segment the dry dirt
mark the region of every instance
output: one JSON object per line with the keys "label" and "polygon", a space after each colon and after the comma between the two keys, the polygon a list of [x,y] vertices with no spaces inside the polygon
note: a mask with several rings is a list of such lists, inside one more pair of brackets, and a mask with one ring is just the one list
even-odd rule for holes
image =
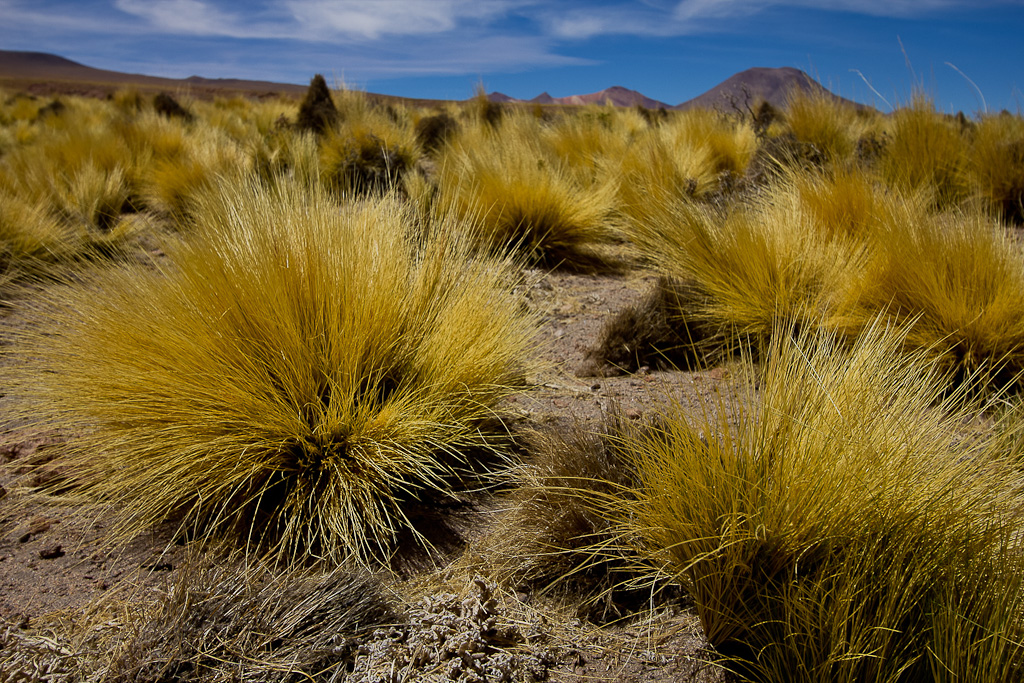
{"label": "dry dirt", "polygon": [[[115,604],[119,601],[151,602],[166,594],[178,576],[186,549],[169,543],[169,532],[157,529],[115,549],[104,544],[104,517],[79,500],[25,500],[14,485],[19,461],[44,454],[62,441],[59,435],[29,441],[16,425],[0,417],[0,461],[9,466],[0,470],[0,620],[0,633],[27,646],[44,636],[52,637],[53,648],[60,645],[61,625],[99,604]],[[635,303],[654,286],[654,277],[637,269],[617,276],[535,271],[526,272],[527,299],[542,318],[538,354],[545,366],[529,379],[532,389],[510,400],[522,423],[552,429],[576,423],[598,429],[605,413],[616,410],[630,420],[640,420],[668,399],[692,407],[733,381],[727,368],[696,372],[641,370],[633,374],[599,378],[577,376],[586,352],[599,338],[605,321],[625,307]],[[721,681],[721,675],[702,661],[702,639],[696,617],[684,608],[668,609],[614,625],[598,627],[575,618],[544,615],[544,604],[509,605],[517,599],[513,591],[502,599],[508,614],[530,611],[542,622],[547,659],[534,678],[558,681]],[[408,600],[441,600],[444,594],[462,595],[473,589],[466,576],[449,570],[433,573]],[[456,675],[445,668],[436,680],[474,680],[470,672]],[[434,680],[434,674],[410,668],[406,680]],[[0,325],[17,324],[17,313],[6,310],[0,318]],[[0,398],[0,416],[7,414],[9,398]],[[507,680],[532,680],[521,671]],[[378,680],[369,674],[361,678],[355,674],[348,680]],[[478,680],[503,680],[493,673]],[[3,658],[0,654],[0,679],[4,678]]]}

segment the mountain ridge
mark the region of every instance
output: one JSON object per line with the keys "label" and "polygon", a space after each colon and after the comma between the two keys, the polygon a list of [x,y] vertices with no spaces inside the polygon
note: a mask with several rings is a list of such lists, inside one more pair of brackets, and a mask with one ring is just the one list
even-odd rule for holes
{"label": "mountain ridge", "polygon": [[[302,85],[229,78],[207,78],[196,75],[181,79],[168,78],[96,69],[52,53],[0,50],[0,79],[35,94],[56,93],[104,95],[126,85],[152,90],[186,89],[208,95],[239,93],[262,97],[277,94],[302,95],[308,86]],[[627,107],[641,106],[648,109],[683,110],[694,107],[707,107],[728,111],[764,101],[781,108],[794,91],[821,93],[861,108],[865,106],[833,94],[804,72],[793,67],[753,67],[734,75],[700,95],[675,105],[667,104],[620,85],[615,85],[598,92],[555,97],[546,91],[529,100],[521,100],[499,92],[490,93],[486,97],[496,102],[575,106],[594,104]],[[440,101],[367,93],[375,98],[430,103]]]}

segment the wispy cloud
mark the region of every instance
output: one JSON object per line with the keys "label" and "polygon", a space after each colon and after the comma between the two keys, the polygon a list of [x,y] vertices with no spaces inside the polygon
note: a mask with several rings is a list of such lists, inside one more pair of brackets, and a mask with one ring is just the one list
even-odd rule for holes
{"label": "wispy cloud", "polygon": [[749,18],[769,9],[788,8],[847,12],[879,17],[900,18],[926,17],[942,10],[977,7],[979,3],[987,5],[1020,3],[1020,0],[681,0],[674,2],[660,2],[656,0],[629,0],[593,6],[573,3],[556,8],[537,11],[549,33],[562,39],[583,40],[605,35],[659,36],[677,36],[736,29],[734,21],[739,18]]}
{"label": "wispy cloud", "polygon": [[212,0],[115,0],[114,7],[144,21],[149,30],[168,34],[300,40],[306,42],[326,42],[342,39],[372,42],[384,38],[460,32],[466,30],[498,30],[496,23],[513,11],[518,11],[535,4],[537,0],[378,0],[371,2],[360,0],[273,0],[251,5],[243,12],[232,12],[222,8],[225,3]]}
{"label": "wispy cloud", "polygon": [[872,16],[897,17],[923,16],[938,10],[976,6],[978,1],[956,0],[683,0],[675,7],[674,19],[685,22],[700,19],[714,19],[727,18],[759,12],[770,7],[789,7],[858,13]]}
{"label": "wispy cloud", "polygon": [[533,4],[529,1],[499,0],[379,0],[375,3],[361,0],[286,0],[283,4],[296,22],[310,34],[333,34],[372,40],[387,36],[405,36],[453,32],[468,24],[480,27],[503,17],[511,11]]}

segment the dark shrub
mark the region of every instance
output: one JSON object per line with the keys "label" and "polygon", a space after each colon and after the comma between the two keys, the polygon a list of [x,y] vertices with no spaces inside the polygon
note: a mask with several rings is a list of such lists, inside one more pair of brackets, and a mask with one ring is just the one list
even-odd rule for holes
{"label": "dark shrub", "polygon": [[445,111],[440,113],[422,118],[415,125],[415,133],[417,140],[426,152],[437,152],[458,130],[458,123],[449,115]]}
{"label": "dark shrub", "polygon": [[693,284],[683,284],[662,276],[651,292],[638,304],[628,307],[606,322],[596,345],[588,350],[577,372],[577,376],[608,376],[635,371],[642,367],[692,369],[705,364],[705,355],[711,348],[702,348],[714,334],[707,325],[688,318],[687,314],[699,308],[700,293]]}
{"label": "dark shrub", "polygon": [[296,123],[296,127],[300,130],[321,134],[336,123],[340,117],[324,78],[321,74],[316,74],[313,78],[299,109]]}
{"label": "dark shrub", "polygon": [[168,118],[179,118],[185,121],[190,121],[194,119],[193,114],[181,105],[170,95],[164,92],[156,94],[153,102],[154,108],[157,113]]}

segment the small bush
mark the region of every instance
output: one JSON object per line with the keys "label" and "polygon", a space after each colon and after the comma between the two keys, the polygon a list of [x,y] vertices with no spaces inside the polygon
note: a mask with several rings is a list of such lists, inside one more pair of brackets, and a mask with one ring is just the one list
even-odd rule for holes
{"label": "small bush", "polygon": [[798,90],[796,95],[788,102],[785,111],[785,130],[793,135],[796,142],[809,148],[804,154],[804,158],[816,158],[827,164],[842,164],[853,156],[857,143],[868,127],[853,107],[840,102],[830,94],[824,92],[812,95]]}
{"label": "small bush", "polygon": [[577,376],[608,376],[635,371],[644,366],[663,369],[693,369],[706,363],[705,354],[712,331],[687,317],[702,310],[701,292],[694,286],[678,283],[662,276],[648,295],[639,304],[628,307],[608,320],[602,328],[598,342],[586,352],[584,360],[577,372]]}
{"label": "small bush", "polygon": [[401,180],[413,164],[414,154],[412,150],[397,144],[390,143],[387,139],[378,135],[387,135],[384,129],[363,125],[353,124],[328,134],[321,143],[321,177],[326,185],[341,193],[358,195],[379,193],[402,188]]}
{"label": "small bush", "polygon": [[968,153],[967,172],[985,207],[1011,224],[1018,225],[1024,223],[1024,119],[1018,116],[1000,116],[984,117],[973,132]]}
{"label": "small bush", "polygon": [[938,207],[953,207],[965,197],[965,187],[962,181],[966,152],[966,146],[958,125],[937,112],[929,101],[918,96],[910,106],[899,108],[893,115],[891,138],[883,151],[880,165],[883,176],[891,186],[905,192],[932,192]]}
{"label": "small bush", "polygon": [[494,129],[500,125],[505,114],[505,109],[501,103],[491,100],[482,85],[477,88],[474,96],[470,101],[470,113],[472,118],[478,123]]}
{"label": "small bush", "polygon": [[602,503],[622,491],[637,486],[636,474],[618,448],[623,427],[616,416],[602,433],[592,433],[579,425],[528,432],[522,440],[532,458],[514,471],[515,490],[503,505],[505,511],[477,545],[486,565],[500,580],[533,597],[561,597],[581,615],[600,624],[650,607],[652,592],[669,599],[679,596],[660,581],[652,582],[630,553],[621,554],[613,519],[607,515]]}
{"label": "small bush", "polygon": [[863,277],[851,282],[851,289],[844,294],[850,309],[866,321],[883,310],[898,324],[907,328],[907,343],[916,348],[929,350],[961,381],[981,375],[994,388],[1011,382],[1024,365],[1024,253],[1008,229],[982,214],[958,212],[938,217],[930,216],[918,202],[903,200],[882,205],[877,222],[867,241],[869,249]]}
{"label": "small bush", "polygon": [[190,122],[194,119],[194,115],[182,106],[177,100],[167,93],[162,92],[154,96],[153,105],[156,112],[164,117],[180,119],[186,122]]}
{"label": "small bush", "polygon": [[322,75],[316,74],[311,81],[303,100],[300,105],[296,121],[296,126],[299,130],[322,134],[333,128],[340,119],[340,115]]}
{"label": "small bush", "polygon": [[442,112],[422,117],[416,123],[414,129],[417,140],[422,148],[428,152],[436,152],[457,133],[459,126],[456,120],[446,112]]}
{"label": "small bush", "polygon": [[395,616],[381,585],[360,569],[278,569],[228,558],[215,565],[209,560],[191,559],[152,613],[137,625],[113,657],[108,653],[104,680],[145,682],[218,680],[240,676],[244,680],[287,682],[305,680],[328,671],[341,672],[351,667],[356,651],[354,639],[375,627],[394,622]]}
{"label": "small bush", "polygon": [[641,253],[655,264],[661,272],[680,281],[691,283],[702,296],[687,301],[699,305],[679,313],[682,317],[710,329],[724,346],[719,352],[728,354],[733,343],[757,345],[769,338],[779,319],[816,327],[831,319],[837,305],[837,287],[858,273],[863,263],[857,244],[835,238],[815,225],[813,215],[780,186],[724,211],[687,198],[652,197],[645,209],[649,219],[631,224],[631,234]]}

